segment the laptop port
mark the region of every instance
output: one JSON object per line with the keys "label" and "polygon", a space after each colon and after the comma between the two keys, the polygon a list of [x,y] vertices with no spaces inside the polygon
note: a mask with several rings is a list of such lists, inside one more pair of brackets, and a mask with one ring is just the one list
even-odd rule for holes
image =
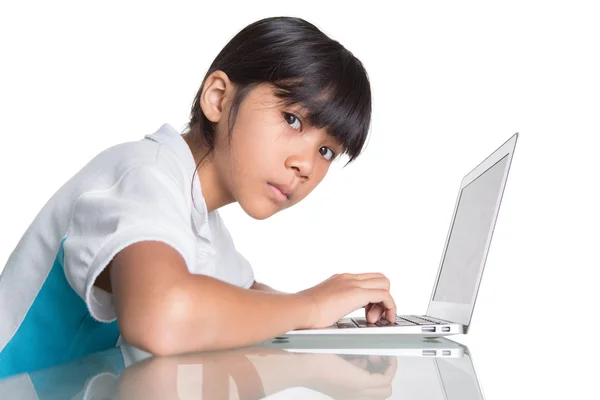
{"label": "laptop port", "polygon": [[442,332],[448,332],[450,331],[450,327],[442,327]]}
{"label": "laptop port", "polygon": [[436,330],[436,328],[434,327],[423,327],[422,330],[422,332],[435,332]]}
{"label": "laptop port", "polygon": [[437,355],[437,351],[435,350],[422,350],[422,355],[425,356],[435,356]]}
{"label": "laptop port", "polygon": [[443,350],[442,355],[445,356],[449,356],[451,355],[451,351],[449,350]]}

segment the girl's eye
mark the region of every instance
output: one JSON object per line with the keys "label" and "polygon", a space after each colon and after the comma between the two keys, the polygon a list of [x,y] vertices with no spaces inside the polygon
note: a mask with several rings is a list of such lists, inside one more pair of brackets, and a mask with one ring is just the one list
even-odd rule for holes
{"label": "girl's eye", "polygon": [[[299,129],[301,126],[302,125],[299,118],[293,114],[284,112],[283,114],[286,121],[289,124],[295,129]],[[298,126],[291,125],[294,123],[294,119],[298,124]]]}
{"label": "girl's eye", "polygon": [[[283,112],[284,118],[288,124],[297,130],[302,126],[300,119],[295,115],[287,112]],[[334,159],[336,155],[335,152],[328,147],[322,146],[319,150],[320,154],[328,161],[330,161]]]}
{"label": "girl's eye", "polygon": [[319,149],[320,154],[327,160],[330,161],[335,158],[335,153],[329,148],[324,146]]}

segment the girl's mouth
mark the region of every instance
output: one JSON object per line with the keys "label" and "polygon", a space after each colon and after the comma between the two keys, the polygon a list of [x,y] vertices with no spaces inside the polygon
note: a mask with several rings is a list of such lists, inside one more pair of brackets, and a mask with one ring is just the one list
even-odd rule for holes
{"label": "girl's mouth", "polygon": [[270,189],[281,203],[289,199],[289,196],[284,192],[277,186],[273,184],[269,183],[268,184],[268,185]]}

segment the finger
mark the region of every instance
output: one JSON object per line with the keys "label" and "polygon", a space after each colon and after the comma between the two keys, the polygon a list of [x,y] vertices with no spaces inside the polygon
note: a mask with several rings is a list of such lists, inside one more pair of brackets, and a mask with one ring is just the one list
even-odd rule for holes
{"label": "finger", "polygon": [[[388,378],[381,373],[372,373],[365,369],[360,368],[353,364],[351,364],[353,371],[342,371],[352,376],[351,380],[346,381],[345,389],[349,389],[351,388],[360,391],[369,388],[379,388],[384,387],[390,384],[389,378]],[[366,356],[362,358],[366,361]]]}
{"label": "finger", "polygon": [[[373,310],[376,304],[374,303],[370,303],[365,306],[365,320],[366,318],[368,324],[374,324],[376,321],[374,316],[373,315]],[[383,308],[381,312],[382,314],[383,312]]]}
{"label": "finger", "polygon": [[367,355],[367,358],[372,364],[377,365],[381,364],[382,360],[386,359],[385,358],[385,356],[382,357],[381,355]]}
{"label": "finger", "polygon": [[359,358],[361,359],[346,360],[349,362],[358,367],[362,369],[365,369],[368,363],[368,360],[365,358]]}
{"label": "finger", "polygon": [[369,364],[371,368],[368,370],[373,374],[377,374],[375,373],[383,374],[386,368],[387,370],[388,366],[388,363],[387,356],[375,355],[369,355],[367,356]]}
{"label": "finger", "polygon": [[364,299],[360,302],[363,304],[374,303],[379,303],[384,311],[384,314],[389,322],[395,322],[396,316],[396,304],[389,291],[385,289],[367,289],[360,287],[357,289],[358,297]]}
{"label": "finger", "polygon": [[390,282],[388,278],[384,277],[374,277],[366,279],[356,280],[354,284],[364,288],[371,289],[385,289],[389,290],[390,286]]}
{"label": "finger", "polygon": [[366,316],[367,322],[372,323],[372,324],[378,321],[381,317],[384,311],[383,306],[378,303],[373,305],[369,311]]}
{"label": "finger", "polygon": [[396,319],[396,304],[389,291],[385,289],[365,289],[364,292],[367,301],[378,303],[381,303],[384,309],[385,316],[388,321],[394,323]]}
{"label": "finger", "polygon": [[378,278],[385,277],[385,275],[381,273],[375,272],[371,273],[365,273],[355,274],[351,274],[349,275],[355,279],[360,280],[375,278]]}
{"label": "finger", "polygon": [[397,315],[396,310],[396,306],[394,305],[390,308],[384,311],[383,316],[386,319],[391,323],[394,324],[396,321]]}
{"label": "finger", "polygon": [[396,308],[394,305],[392,309],[389,309],[384,312],[385,319],[386,318],[390,323],[394,324],[396,321],[396,314],[397,316]]}
{"label": "finger", "polygon": [[398,364],[397,357],[395,356],[385,356],[388,360],[388,364],[389,364],[383,375],[388,379],[389,379],[390,384],[391,383],[396,374],[398,368]]}
{"label": "finger", "polygon": [[370,315],[374,317],[377,316],[381,316],[381,315],[384,311],[383,305],[379,303],[375,303],[377,304],[372,304],[372,305],[367,315],[368,316]]}

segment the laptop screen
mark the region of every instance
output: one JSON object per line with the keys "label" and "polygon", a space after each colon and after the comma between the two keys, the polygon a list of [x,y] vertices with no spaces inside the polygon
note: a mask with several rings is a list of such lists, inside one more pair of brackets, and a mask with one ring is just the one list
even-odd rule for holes
{"label": "laptop screen", "polygon": [[475,295],[477,281],[483,266],[486,244],[493,222],[494,214],[499,197],[506,165],[508,161],[508,155],[506,155],[462,189],[441,268],[440,275],[433,300],[443,302],[466,304],[471,304]]}

